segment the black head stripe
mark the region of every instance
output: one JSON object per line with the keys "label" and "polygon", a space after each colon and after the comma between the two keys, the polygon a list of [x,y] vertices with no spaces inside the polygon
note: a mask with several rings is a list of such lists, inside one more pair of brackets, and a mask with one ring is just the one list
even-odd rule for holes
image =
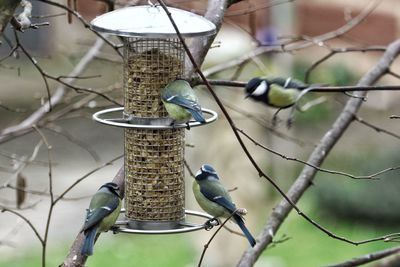
{"label": "black head stripe", "polygon": [[110,182],[108,183],[107,183],[101,186],[100,188],[105,188],[103,187],[107,188],[113,193],[119,197],[120,197],[119,192],[119,187],[116,183]]}
{"label": "black head stripe", "polygon": [[247,94],[251,94],[257,87],[261,82],[263,80],[259,78],[254,78],[249,81],[248,82],[245,87],[245,89],[247,93]]}

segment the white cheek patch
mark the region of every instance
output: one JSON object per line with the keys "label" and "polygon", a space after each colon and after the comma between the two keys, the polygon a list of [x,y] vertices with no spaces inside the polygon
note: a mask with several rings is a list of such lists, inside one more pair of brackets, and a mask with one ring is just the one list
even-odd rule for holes
{"label": "white cheek patch", "polygon": [[196,177],[202,173],[202,170],[201,170],[197,171],[197,173],[195,175]]}
{"label": "white cheek patch", "polygon": [[265,94],[267,90],[267,85],[266,81],[262,81],[257,87],[251,94],[252,95],[257,96]]}

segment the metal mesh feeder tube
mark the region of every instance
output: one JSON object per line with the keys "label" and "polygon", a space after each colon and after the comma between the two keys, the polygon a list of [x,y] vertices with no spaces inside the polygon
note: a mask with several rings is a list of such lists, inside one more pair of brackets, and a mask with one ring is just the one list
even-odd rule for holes
{"label": "metal mesh feeder tube", "polygon": [[[170,127],[170,120],[161,100],[161,90],[170,82],[183,76],[185,61],[183,47],[167,15],[159,6],[135,6],[116,10],[95,18],[91,23],[93,29],[120,36],[123,41],[124,56],[123,73],[124,105],[122,117],[110,119],[103,119],[98,112],[93,116],[95,120],[108,124],[125,128],[124,140],[125,182],[125,222],[119,224],[129,229],[148,231],[184,231],[189,224],[185,223],[184,159],[185,135],[183,126]],[[215,25],[200,16],[180,9],[168,8],[183,37],[207,36],[215,33]],[[110,110],[99,112],[103,115],[114,111]],[[213,115],[207,122],[214,121],[217,117]]]}

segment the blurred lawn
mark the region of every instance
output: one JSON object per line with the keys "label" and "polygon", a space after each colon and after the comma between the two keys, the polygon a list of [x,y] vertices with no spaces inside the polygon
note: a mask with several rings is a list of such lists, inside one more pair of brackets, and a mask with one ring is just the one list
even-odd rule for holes
{"label": "blurred lawn", "polygon": [[[94,255],[88,258],[86,266],[106,267],[115,266],[121,267],[128,266],[139,266],[143,267],[158,266],[194,266],[193,262],[197,261],[197,255],[194,254],[194,250],[184,235],[153,236],[135,235],[114,235],[110,233],[106,233],[100,237],[95,247]],[[41,266],[40,251],[37,250],[38,246],[34,249],[20,257],[15,257],[5,260],[4,256],[0,258],[0,266],[9,267],[26,267]],[[71,244],[66,244],[56,247],[49,243],[47,266],[58,266],[64,259]]]}
{"label": "blurred lawn", "polygon": [[[295,266],[304,267],[322,266],[346,260],[361,255],[390,247],[395,245],[382,242],[377,242],[355,246],[333,239],[315,228],[295,213],[292,213],[289,217],[276,236],[276,240],[286,237],[291,238],[268,249],[259,260],[255,266],[262,267],[291,267]],[[108,233],[101,236],[95,248],[95,253],[87,262],[86,266],[106,267],[115,266],[121,267],[130,266],[152,267],[157,266],[177,267],[186,266],[197,266],[200,255],[194,251],[201,251],[202,246],[196,249],[190,239],[190,234],[158,236],[130,235],[113,235]],[[394,229],[377,227],[369,227],[354,223],[345,223],[326,218],[321,218],[319,212],[313,212],[307,207],[314,201],[314,197],[309,197],[306,201],[306,206],[302,200],[302,208],[322,225],[327,227],[335,233],[353,240],[363,240],[396,231]],[[0,257],[0,266],[15,267],[40,266],[40,253],[36,248],[23,256],[8,259]],[[70,243],[57,246],[49,243],[47,266],[58,266],[63,260],[69,248]]]}
{"label": "blurred lawn", "polygon": [[[278,243],[275,247],[268,249],[256,265],[258,267],[289,267],[296,266],[303,267],[324,266],[348,260],[352,258],[387,248],[397,245],[393,243],[375,242],[357,246],[345,243],[330,237],[307,222],[293,211],[274,239],[277,241],[283,238],[291,238],[282,243]],[[368,239],[384,235],[389,233],[396,232],[396,229],[388,227],[368,226],[364,224],[356,222],[348,223],[324,216],[325,212],[312,212],[304,207],[304,201],[300,208],[318,222],[321,225],[337,235],[356,241]],[[307,203],[311,202],[314,197],[309,197]]]}

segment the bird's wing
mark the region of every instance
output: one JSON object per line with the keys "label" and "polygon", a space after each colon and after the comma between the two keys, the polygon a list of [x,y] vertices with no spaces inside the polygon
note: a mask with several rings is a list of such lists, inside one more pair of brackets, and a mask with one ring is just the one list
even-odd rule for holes
{"label": "bird's wing", "polygon": [[92,199],[89,209],[87,210],[87,214],[85,222],[82,230],[84,231],[100,223],[102,219],[113,212],[117,208],[119,204],[119,200],[117,196],[113,196],[110,198],[110,193],[97,193]]}
{"label": "bird's wing", "polygon": [[196,111],[201,111],[201,107],[200,106],[196,101],[188,99],[182,96],[177,95],[173,95],[167,96],[169,95],[164,95],[163,100],[166,102],[171,103],[184,107],[184,108]]}
{"label": "bird's wing", "polygon": [[277,84],[283,87],[284,88],[291,88],[304,89],[308,87],[309,86],[300,81],[295,79],[289,78],[283,78],[279,77],[277,78],[271,79],[270,83],[271,82],[273,84]]}
{"label": "bird's wing", "polygon": [[221,186],[217,186],[213,188],[215,189],[208,189],[203,187],[199,187],[201,192],[207,199],[220,205],[226,209],[231,213],[235,211],[237,209],[236,208],[235,204],[231,201],[229,196],[225,189]]}

